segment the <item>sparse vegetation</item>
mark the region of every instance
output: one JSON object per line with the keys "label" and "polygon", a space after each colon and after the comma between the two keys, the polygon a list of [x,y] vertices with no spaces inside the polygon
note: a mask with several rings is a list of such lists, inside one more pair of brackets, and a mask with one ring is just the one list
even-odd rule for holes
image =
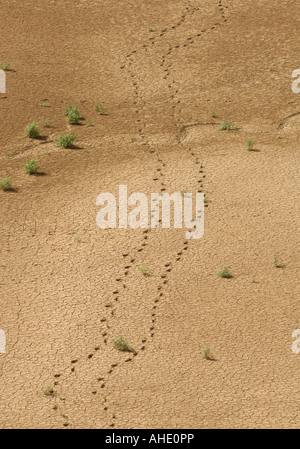
{"label": "sparse vegetation", "polygon": [[114,348],[120,351],[136,353],[136,352],[122,336],[121,336],[118,338],[113,340]]}
{"label": "sparse vegetation", "polygon": [[47,118],[40,121],[40,123],[41,125],[47,128],[49,128],[51,123],[51,122],[50,118]]}
{"label": "sparse vegetation", "polygon": [[51,386],[47,386],[42,388],[42,393],[46,396],[52,396],[54,393],[53,387]]}
{"label": "sparse vegetation", "polygon": [[250,151],[252,150],[255,144],[255,142],[251,139],[247,139],[246,144],[247,150]]}
{"label": "sparse vegetation", "polygon": [[0,66],[0,70],[1,69],[5,71],[9,71],[11,70],[10,63],[8,60],[7,62],[6,62]]}
{"label": "sparse vegetation", "polygon": [[98,104],[94,106],[95,111],[97,111],[100,115],[104,115],[105,113],[105,109],[103,105],[99,104]]}
{"label": "sparse vegetation", "polygon": [[11,178],[7,177],[0,179],[0,188],[4,191],[8,191],[12,189],[12,182]]}
{"label": "sparse vegetation", "polygon": [[279,259],[279,255],[277,254],[274,255],[273,265],[274,267],[279,268],[280,266]]}
{"label": "sparse vegetation", "polygon": [[138,268],[143,275],[146,276],[150,276],[150,275],[152,271],[152,269],[147,266],[142,264],[143,265],[138,266]]}
{"label": "sparse vegetation", "polygon": [[184,197],[184,194],[188,193],[187,192],[187,191],[188,190],[184,189],[180,191],[181,196]]}
{"label": "sparse vegetation", "polygon": [[33,158],[25,163],[24,168],[25,173],[32,175],[36,175],[40,166],[36,158]]}
{"label": "sparse vegetation", "polygon": [[65,109],[65,115],[67,116],[67,120],[69,124],[78,124],[81,118],[81,116],[77,106],[75,105],[68,105]]}
{"label": "sparse vegetation", "polygon": [[38,106],[43,107],[51,107],[49,103],[39,103]]}
{"label": "sparse vegetation", "polygon": [[30,138],[35,139],[39,138],[40,134],[40,129],[38,126],[37,122],[33,121],[25,128],[25,132],[26,136]]}
{"label": "sparse vegetation", "polygon": [[219,277],[224,278],[228,278],[226,279],[232,278],[232,276],[229,271],[228,268],[225,267],[221,270],[217,272],[219,273],[217,273]]}
{"label": "sparse vegetation", "polygon": [[75,105],[67,105],[65,108],[64,115],[67,116],[68,116],[68,115],[72,109],[76,108],[77,110],[77,106]]}
{"label": "sparse vegetation", "polygon": [[149,32],[153,32],[153,28],[151,26],[148,30]]}
{"label": "sparse vegetation", "polygon": [[61,148],[73,148],[74,141],[76,140],[76,136],[73,134],[63,134],[65,135],[61,135],[58,140],[58,144],[60,147]]}
{"label": "sparse vegetation", "polygon": [[75,110],[70,111],[70,112],[67,117],[67,120],[69,124],[77,124],[79,123],[80,117],[79,111],[74,109]]}
{"label": "sparse vegetation", "polygon": [[81,237],[79,236],[77,236],[74,238],[75,242],[80,243],[81,241]]}
{"label": "sparse vegetation", "polygon": [[207,359],[208,361],[211,357],[210,356],[210,350],[207,346],[203,351],[203,358]]}
{"label": "sparse vegetation", "polygon": [[215,110],[212,110],[210,113],[210,117],[215,118],[217,117]]}
{"label": "sparse vegetation", "polygon": [[88,119],[87,122],[87,126],[89,127],[93,127],[94,126],[90,119]]}
{"label": "sparse vegetation", "polygon": [[237,129],[237,128],[233,123],[233,122],[229,120],[225,120],[221,123],[220,128],[220,130],[230,130]]}

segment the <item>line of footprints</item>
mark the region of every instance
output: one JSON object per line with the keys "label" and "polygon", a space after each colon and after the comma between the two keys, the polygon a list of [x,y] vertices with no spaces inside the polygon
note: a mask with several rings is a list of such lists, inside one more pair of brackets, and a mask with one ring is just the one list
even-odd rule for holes
{"label": "line of footprints", "polygon": [[[164,295],[164,288],[168,282],[168,276],[172,269],[173,264],[180,261],[183,255],[188,249],[188,240],[184,240],[182,249],[177,252],[173,263],[170,261],[164,265],[164,270],[161,275],[161,282],[157,287],[157,295],[153,301],[151,317],[151,324],[149,328],[149,333],[151,339],[155,334],[155,326],[156,322],[157,308]],[[123,256],[125,260],[124,269],[124,278],[120,277],[116,278],[118,286],[112,293],[112,302],[106,303],[106,308],[111,310],[111,317],[114,317],[115,308],[119,301],[120,295],[126,287],[125,279],[128,275],[136,260],[136,256],[129,253],[124,253]],[[109,381],[109,377],[121,363],[113,363],[108,370],[106,376],[101,376],[96,379],[100,384],[100,388],[104,389]],[[110,327],[107,318],[103,317],[100,321],[100,329],[103,339],[105,346],[108,341],[108,334]],[[203,187],[202,181],[205,176],[203,173],[203,166],[200,162],[196,154],[189,148],[190,155],[195,158],[195,164],[200,164],[199,173],[202,175],[199,181],[199,193]],[[139,349],[136,353],[132,353],[123,363],[127,363],[132,361],[137,356],[139,351],[144,351],[148,341],[146,337],[141,340],[141,345]],[[138,253],[142,252],[147,244],[148,237],[151,230],[145,229],[143,232],[143,241],[136,251]],[[90,352],[87,356],[86,360],[91,360],[97,351],[100,350],[100,344],[94,347],[94,352]],[[103,398],[103,408],[106,413],[110,408],[108,399],[105,395]],[[73,359],[71,363],[70,371],[74,374],[76,365],[80,359]],[[116,418],[114,412],[111,416],[109,427],[114,427]],[[54,385],[58,387],[61,374],[55,374],[54,377],[55,378]],[[94,395],[98,394],[95,388],[90,394]],[[69,424],[66,420],[63,424],[66,428]],[[160,170],[158,170],[159,176],[163,176]],[[163,182],[161,190],[165,188],[163,180]],[[164,164],[160,158],[159,163]],[[67,415],[62,414],[63,417]]]}
{"label": "line of footprints", "polygon": [[[167,262],[164,266],[164,271],[161,275],[161,282],[157,287],[157,295],[153,302],[149,332],[150,338],[154,338],[157,310],[157,308],[164,295],[163,291],[168,282],[168,275],[172,270],[172,262]],[[131,268],[136,260],[137,255],[131,255],[125,252],[123,255],[126,261],[124,268],[124,278],[120,277],[117,278],[118,286],[112,293],[112,302],[107,303],[105,307],[110,310],[111,317],[114,317],[117,304],[121,293],[120,288],[120,284],[122,284],[121,289],[126,289],[126,284],[124,280],[128,275]],[[157,150],[153,149],[147,142],[144,144],[151,153],[156,153],[158,165],[156,170],[157,174],[153,178],[154,181],[160,181],[160,192],[166,191],[163,170],[166,165],[161,158]],[[100,384],[100,389],[105,389],[109,377],[120,364],[118,363],[112,363],[106,376],[98,377],[97,380]],[[205,177],[203,173],[203,165],[201,165],[195,153],[189,147],[189,153],[195,160],[195,164],[200,164],[199,174],[201,175],[198,181],[198,192],[202,192],[203,186],[202,182]],[[106,345],[108,341],[109,326],[107,318],[103,317],[100,321],[101,325],[100,330],[102,334],[104,344]],[[186,18],[187,14],[194,14],[199,8],[186,7],[187,13],[182,15],[181,18],[176,25],[171,26],[170,30],[182,25]],[[146,246],[150,230],[144,230],[143,235],[142,242],[136,251],[140,254]],[[177,252],[174,263],[180,261],[182,256],[188,249],[188,242],[186,239],[183,244],[183,248]],[[110,408],[108,399],[105,395],[103,398],[103,408],[107,413]],[[193,43],[193,37],[200,36],[207,30],[203,30],[195,36],[187,38],[188,43],[183,44],[183,47]],[[94,352],[90,352],[87,357],[87,360],[91,360],[96,352],[100,350],[100,344],[94,347]],[[133,80],[133,85],[137,96],[144,103],[139,93],[139,87],[137,81]],[[142,338],[139,351],[144,351],[148,342],[147,338]],[[179,45],[169,48],[167,55],[163,56],[161,66],[165,65],[166,58],[174,48],[179,48]],[[73,374],[79,359],[72,359],[70,369]],[[227,21],[224,14],[224,9],[220,0],[218,6],[224,22]],[[136,353],[132,353],[123,363],[131,362],[138,354],[138,350]],[[115,427],[116,416],[112,412],[109,427]],[[54,374],[54,384],[56,388],[59,384],[59,379],[62,374]],[[63,412],[61,416],[65,418],[64,427],[69,426],[68,417]],[[135,79],[135,74],[130,68],[133,63],[129,62],[129,73],[132,78]],[[164,78],[165,80],[170,74],[170,69],[166,68]],[[161,37],[169,30],[166,28],[158,35]],[[144,139],[143,129],[139,128],[138,132]],[[90,394],[94,395],[98,394],[95,388]],[[134,55],[137,51],[132,51],[127,57]],[[156,39],[152,37],[149,40],[154,44]],[[140,124],[141,120],[139,117],[136,121]],[[135,113],[139,114],[140,110],[136,109]],[[174,81],[168,87],[173,87]],[[214,29],[217,23],[210,29]],[[137,100],[133,103],[137,106]],[[57,404],[53,408],[58,409]],[[125,68],[125,65],[120,68]]]}

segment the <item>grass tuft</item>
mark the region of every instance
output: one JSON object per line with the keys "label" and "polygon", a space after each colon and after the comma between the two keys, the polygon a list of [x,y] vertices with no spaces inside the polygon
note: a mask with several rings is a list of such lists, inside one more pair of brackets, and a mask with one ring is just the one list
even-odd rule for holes
{"label": "grass tuft", "polygon": [[51,122],[50,118],[45,118],[47,119],[43,119],[40,121],[40,125],[45,126],[43,127],[50,128],[51,126]]}
{"label": "grass tuft", "polygon": [[76,136],[73,134],[63,134],[65,135],[61,135],[58,140],[58,144],[60,148],[73,148],[74,141],[76,140]]}
{"label": "grass tuft", "polygon": [[33,121],[28,125],[26,126],[25,131],[26,136],[30,138],[35,139],[39,138],[40,134],[40,129],[38,126],[37,122]]}
{"label": "grass tuft", "polygon": [[251,151],[253,148],[255,144],[255,142],[251,139],[247,139],[246,143],[246,147],[248,151]]}
{"label": "grass tuft", "polygon": [[136,352],[122,336],[121,336],[118,338],[113,340],[114,348],[120,351],[136,353]]}
{"label": "grass tuft", "polygon": [[36,175],[40,166],[38,162],[35,158],[33,158],[25,163],[24,168],[25,173],[29,174],[30,175]]}
{"label": "grass tuft", "polygon": [[228,268],[225,267],[221,270],[217,272],[219,273],[217,273],[219,277],[224,278],[228,278],[226,279],[232,278],[232,276],[229,271]]}
{"label": "grass tuft", "polygon": [[229,120],[225,120],[221,123],[220,128],[221,132],[223,130],[230,130],[237,129],[237,128],[233,123],[233,122]]}
{"label": "grass tuft", "polygon": [[51,386],[47,386],[42,388],[42,393],[46,396],[52,396],[54,393],[53,387]]}
{"label": "grass tuft", "polygon": [[210,350],[207,346],[203,351],[203,358],[206,358],[204,359],[209,360],[211,358],[210,355]]}
{"label": "grass tuft", "polygon": [[8,191],[12,189],[12,182],[11,178],[7,177],[0,179],[0,188],[4,191]]}
{"label": "grass tuft", "polygon": [[97,111],[100,115],[104,115],[105,113],[105,109],[103,105],[99,104],[98,104],[94,106],[95,111]]}
{"label": "grass tuft", "polygon": [[81,118],[81,116],[77,106],[75,105],[68,105],[65,109],[65,114],[67,117],[67,122],[70,124],[78,124]]}
{"label": "grass tuft", "polygon": [[273,265],[275,268],[279,268],[281,267],[279,261],[279,255],[277,254],[274,255]]}
{"label": "grass tuft", "polygon": [[7,62],[6,62],[0,66],[0,70],[1,69],[5,71],[9,71],[11,70],[10,63],[8,60]]}
{"label": "grass tuft", "polygon": [[150,276],[152,271],[152,269],[151,268],[147,266],[142,264],[143,265],[138,266],[138,268],[143,275],[146,276]]}

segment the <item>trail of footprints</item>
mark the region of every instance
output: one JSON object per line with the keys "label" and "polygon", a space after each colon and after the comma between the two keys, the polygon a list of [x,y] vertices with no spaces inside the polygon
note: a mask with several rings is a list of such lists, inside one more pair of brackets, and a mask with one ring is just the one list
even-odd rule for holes
{"label": "trail of footprints", "polygon": [[[169,47],[167,52],[162,57],[160,65],[163,69],[164,73],[163,79],[167,80],[171,75],[171,70],[172,66],[171,62],[168,62],[168,56],[175,51],[193,44],[196,39],[200,37],[205,33],[213,31],[216,27],[222,24],[219,22],[215,22],[211,27],[203,29],[199,32],[195,34],[190,35],[183,41],[174,45]],[[179,89],[175,87],[175,80],[169,81],[168,88],[174,90],[174,92],[169,98],[175,103],[171,106],[173,110],[173,116],[175,119],[175,110],[178,109],[178,116],[177,121],[181,121],[180,115],[181,111],[180,105],[181,101],[179,98]],[[229,7],[223,5],[223,0],[219,0],[218,5],[218,9],[221,16],[221,22],[226,23],[228,20],[225,15],[225,11]],[[195,9],[190,13],[193,14],[201,8],[193,8]]]}
{"label": "trail of footprints", "polygon": [[[103,403],[103,410],[108,413],[111,411],[109,428],[115,427],[116,416],[114,412],[111,412],[112,406],[110,405],[108,397],[105,394],[105,388],[109,380],[110,375],[114,372],[115,369],[125,363],[131,362],[139,353],[144,351],[155,335],[155,329],[157,321],[157,310],[165,294],[165,290],[169,280],[168,278],[175,264],[182,259],[183,255],[187,253],[189,241],[185,239],[182,247],[176,254],[173,260],[170,260],[164,264],[164,268],[160,276],[160,282],[157,287],[157,293],[153,301],[148,337],[142,338],[140,346],[135,354],[131,353],[125,361],[121,363],[116,362],[110,365],[106,373],[97,378],[100,390],[104,390]],[[126,279],[136,260],[136,257],[129,253],[124,253],[123,256],[125,261],[124,268],[123,277],[116,278],[117,288],[112,292],[111,301],[106,304],[107,309],[109,309],[111,317],[114,317],[114,312],[122,292],[126,287]],[[104,345],[108,343],[109,325],[109,318],[106,316],[100,319],[100,331],[102,335]],[[195,164],[199,166],[199,187],[198,191],[201,192],[203,187],[203,180],[205,176],[203,167],[200,163],[197,155],[189,147],[189,153],[194,159]],[[143,241],[136,251],[138,253],[142,251],[147,245],[148,236],[151,230],[145,229],[143,232]],[[94,351],[90,351],[86,357],[85,362],[92,359],[95,354],[101,348],[100,344],[94,347]],[[160,180],[161,192],[165,190],[163,176],[158,166],[158,171],[157,180]],[[72,359],[70,365],[70,372],[75,373],[76,366],[80,360],[78,359]],[[62,426],[69,427],[68,416],[65,411],[60,413],[65,420]],[[59,384],[59,379],[62,374],[54,374],[54,384],[56,388]],[[98,389],[93,389],[90,395],[97,395]],[[163,167],[166,164],[157,156],[159,162]],[[63,405],[65,405],[65,398],[62,398]],[[58,409],[57,404],[53,408]]]}
{"label": "trail of footprints", "polygon": [[[124,265],[123,274],[116,278],[116,287],[112,292],[111,299],[105,304],[108,314],[100,319],[99,323],[103,344],[107,345],[110,327],[109,322],[110,317],[114,317],[117,305],[123,292],[126,287],[126,279],[130,271],[137,264],[135,264],[137,256],[145,249],[151,229],[145,229],[143,232],[142,241],[134,253],[123,253]],[[152,153],[156,153],[157,161],[158,162],[156,172],[152,179],[160,182],[160,192],[165,191],[165,186],[164,177],[162,170],[166,165],[159,156],[157,150],[151,150]],[[92,359],[96,352],[100,350],[102,344],[98,344],[94,349],[88,353],[85,359],[71,359],[69,371],[74,374],[79,362],[86,362]],[[110,367],[105,375],[101,375],[97,379],[100,389],[104,389],[109,379],[110,374],[119,366],[119,363],[113,363]],[[69,417],[65,411],[65,398],[59,397],[62,402],[61,410],[61,415],[65,420],[63,426],[68,428],[69,424],[67,417]],[[104,395],[103,402],[103,407],[104,411],[108,412],[110,408],[108,398]],[[56,389],[59,387],[61,374],[54,374],[54,385]],[[131,361],[138,353],[132,354],[125,360],[125,363]],[[110,427],[114,427],[115,414],[112,414]],[[146,339],[143,339],[141,349],[142,352],[145,348]],[[95,388],[91,393],[92,395],[96,395],[98,391]],[[57,400],[53,408],[58,410]],[[153,324],[150,329],[152,335],[154,327]],[[152,324],[155,322],[152,316]],[[164,284],[168,283],[165,279]]]}
{"label": "trail of footprints", "polygon": [[[100,330],[104,346],[107,345],[110,327],[109,323],[109,319],[114,317],[117,305],[123,292],[126,287],[126,279],[132,267],[136,266],[136,260],[138,256],[146,247],[151,229],[145,229],[143,232],[142,241],[134,253],[124,253],[123,256],[125,262],[123,273],[116,280],[116,288],[112,291],[111,300],[106,303],[105,307],[109,313],[100,319]],[[132,68],[133,63],[132,58],[138,52],[134,51],[127,55],[128,62],[119,68],[123,69],[126,68],[131,78],[136,98],[134,102],[138,127],[137,131],[142,140],[146,150],[155,155],[157,159],[157,165],[156,172],[153,177],[153,181],[157,182],[160,186],[160,193],[163,193],[166,189],[164,174],[163,170],[167,163],[162,160],[158,150],[151,147],[145,139],[144,131],[147,125],[141,121],[140,113],[146,103],[143,99],[140,93],[140,87],[133,69]],[[142,339],[141,344],[136,353],[131,353],[123,363],[130,363],[134,358],[138,356],[139,352],[143,352],[155,336],[155,332],[157,320],[157,310],[165,294],[165,290],[169,280],[168,278],[175,264],[181,260],[183,255],[187,253],[189,241],[185,239],[182,247],[176,254],[173,261],[168,261],[164,264],[164,268],[160,276],[161,281],[157,287],[157,293],[153,301],[149,330],[149,336]],[[204,29],[201,32],[187,38],[185,42],[169,48],[166,54],[162,56],[161,66],[164,67],[164,72],[163,79],[167,79],[171,73],[171,65],[166,63],[168,57],[174,49],[193,44],[195,38],[200,36],[208,30]],[[158,34],[161,39],[166,33],[176,29],[184,23],[188,14],[192,15],[201,8],[191,7],[189,0],[189,5],[177,23],[169,28],[165,28]],[[203,192],[204,167],[200,162],[198,157],[192,148],[188,148],[189,154],[194,160],[195,165],[199,166],[199,177],[197,181],[197,192]],[[117,367],[122,364],[117,362],[110,365],[106,373],[101,375],[96,379],[99,384],[99,389],[104,391],[111,375]],[[53,409],[57,410],[60,409],[62,418],[64,418],[63,427],[69,427],[69,418],[66,412],[65,397],[60,397],[60,408],[57,404],[58,399],[57,396]],[[104,393],[103,398],[103,410],[110,414],[109,423],[109,427],[114,428],[115,426],[116,416],[112,409],[108,398]],[[97,344],[91,352],[86,356],[85,362],[92,360],[97,351],[101,349],[101,344]],[[227,21],[225,14],[225,10],[228,6],[223,6],[222,0],[219,0],[218,6],[223,22]],[[69,372],[75,373],[79,359],[72,359],[70,365]],[[58,373],[54,375],[54,386],[56,390],[59,387],[62,374]],[[176,89],[174,94],[170,96],[170,100],[176,103],[172,105],[173,110],[180,104],[180,100],[175,101],[175,96],[179,93]],[[168,85],[169,89],[174,88],[175,81],[174,80]],[[149,40],[153,46],[155,43],[155,37],[150,37]],[[93,389],[90,395],[97,395],[98,389]],[[220,23],[216,23],[209,29],[212,30]],[[146,44],[142,47],[147,50],[148,46]],[[179,106],[178,110],[179,116],[181,111]],[[205,207],[209,206],[205,203]]]}

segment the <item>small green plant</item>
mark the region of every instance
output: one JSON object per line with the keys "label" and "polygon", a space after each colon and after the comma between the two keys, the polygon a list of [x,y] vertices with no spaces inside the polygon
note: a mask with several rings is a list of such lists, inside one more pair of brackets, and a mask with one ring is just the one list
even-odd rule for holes
{"label": "small green plant", "polygon": [[71,111],[73,109],[77,109],[77,106],[75,105],[68,105],[65,107],[64,114],[65,116],[69,116],[68,115]]}
{"label": "small green plant", "polygon": [[65,135],[61,135],[58,140],[58,144],[60,148],[73,148],[74,141],[76,140],[76,136],[73,134],[63,134]]}
{"label": "small green plant", "polygon": [[42,388],[42,393],[46,396],[52,396],[54,393],[53,387],[51,386],[47,386]]}
{"label": "small green plant", "polygon": [[210,113],[210,117],[215,118],[217,117],[215,110],[212,110]]}
{"label": "small green plant", "polygon": [[229,120],[225,120],[221,123],[220,128],[220,130],[230,130],[237,129],[237,128],[233,123],[233,122]]}
{"label": "small green plant", "polygon": [[9,71],[11,70],[10,66],[10,62],[8,61],[6,62],[0,66],[0,70],[1,69],[5,71]]}
{"label": "small green plant", "polygon": [[36,158],[33,158],[25,163],[24,168],[25,173],[29,174],[30,175],[36,175],[40,166]]}
{"label": "small green plant", "polygon": [[148,30],[149,32],[153,32],[153,28],[151,26]]}
{"label": "small green plant", "polygon": [[184,189],[180,191],[181,196],[184,197],[184,195],[188,192],[186,191],[188,190]]}
{"label": "small green plant", "polygon": [[40,123],[41,125],[47,128],[49,128],[51,124],[51,122],[50,118],[47,118],[40,121]]}
{"label": "small green plant", "polygon": [[12,182],[11,178],[7,177],[0,179],[0,188],[4,191],[8,191],[12,189]]}
{"label": "small green plant", "polygon": [[90,119],[88,119],[87,122],[87,126],[89,127],[93,127],[94,126]]}
{"label": "small green plant", "polygon": [[105,113],[105,109],[103,105],[99,104],[98,104],[94,106],[95,111],[97,111],[100,115],[104,115]]}
{"label": "small green plant", "polygon": [[11,152],[10,154],[9,152],[6,157],[8,158],[6,159],[10,159],[12,156]]}
{"label": "small green plant", "polygon": [[138,266],[138,268],[143,275],[146,276],[150,276],[152,271],[152,269],[147,266],[142,264],[143,265]]}
{"label": "small green plant", "polygon": [[132,143],[136,141],[136,139],[133,135],[131,138],[131,141]]}
{"label": "small green plant", "polygon": [[210,355],[210,350],[207,346],[203,351],[203,358],[206,358],[204,359],[209,360],[211,358]]}
{"label": "small green plant", "polygon": [[272,64],[269,68],[270,71],[275,71],[275,66]]}
{"label": "small green plant", "polygon": [[43,107],[51,107],[49,103],[38,103],[38,106]]}
{"label": "small green plant", "polygon": [[219,277],[224,278],[228,278],[226,279],[232,278],[232,276],[229,271],[228,268],[225,267],[221,270],[217,272],[219,273],[217,273]]}
{"label": "small green plant", "polygon": [[81,118],[81,116],[77,106],[75,105],[68,105],[65,109],[65,114],[67,117],[67,122],[70,124],[78,124]]}
{"label": "small green plant", "polygon": [[25,132],[26,136],[30,138],[35,139],[39,138],[40,134],[40,129],[38,126],[37,122],[33,121],[25,128]]}
{"label": "small green plant", "polygon": [[208,203],[209,201],[208,197],[205,195],[204,198],[204,203]]}
{"label": "small green plant", "polygon": [[78,236],[74,238],[75,242],[80,243],[81,241],[81,237]]}
{"label": "small green plant", "polygon": [[274,267],[278,268],[280,267],[279,260],[279,256],[280,255],[276,254],[275,253],[273,263]]}
{"label": "small green plant", "polygon": [[251,151],[253,148],[255,144],[255,142],[251,139],[247,139],[246,143],[246,147],[248,151]]}
{"label": "small green plant", "polygon": [[78,124],[80,119],[80,114],[78,110],[76,109],[74,109],[70,111],[67,117],[67,120],[69,124]]}
{"label": "small green plant", "polygon": [[120,351],[136,353],[136,352],[122,336],[121,336],[118,338],[113,340],[114,348]]}

